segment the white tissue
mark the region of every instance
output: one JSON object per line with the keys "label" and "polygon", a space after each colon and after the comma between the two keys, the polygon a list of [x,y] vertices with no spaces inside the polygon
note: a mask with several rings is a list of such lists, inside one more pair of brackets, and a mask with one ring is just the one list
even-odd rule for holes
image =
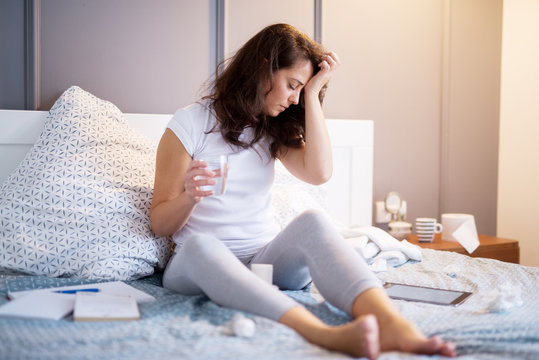
{"label": "white tissue", "polygon": [[521,289],[516,287],[510,286],[512,285],[508,283],[501,285],[498,289],[494,289],[489,292],[486,297],[489,301],[486,310],[489,312],[506,312],[515,307],[522,306],[523,302],[521,296]]}
{"label": "white tissue", "polygon": [[442,214],[442,223],[443,227],[442,236],[443,240],[459,242],[465,249],[470,254],[477,249],[479,245],[479,241],[476,227],[474,217],[473,215],[465,214]]}
{"label": "white tissue", "polygon": [[250,337],[254,336],[256,330],[256,326],[254,321],[238,313],[232,319],[230,325],[232,331],[235,336],[250,338]]}

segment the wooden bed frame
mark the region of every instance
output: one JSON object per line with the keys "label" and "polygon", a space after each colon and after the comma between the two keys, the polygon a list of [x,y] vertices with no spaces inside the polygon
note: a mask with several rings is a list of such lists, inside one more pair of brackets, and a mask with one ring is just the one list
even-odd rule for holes
{"label": "wooden bed frame", "polygon": [[[334,175],[327,185],[329,211],[334,218],[347,227],[372,225],[373,176],[373,120],[328,119],[327,122],[333,146],[334,168]],[[0,110],[0,183],[4,181],[22,160],[39,136],[49,112],[38,111]],[[160,138],[171,116],[167,114],[124,114],[127,120],[133,127],[157,142]]]}

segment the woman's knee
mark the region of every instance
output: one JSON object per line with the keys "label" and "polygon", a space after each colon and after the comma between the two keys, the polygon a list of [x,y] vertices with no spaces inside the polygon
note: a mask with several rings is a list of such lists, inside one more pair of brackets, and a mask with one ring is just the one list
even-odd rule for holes
{"label": "woman's knee", "polygon": [[299,223],[307,229],[312,229],[316,231],[324,230],[334,230],[334,225],[329,217],[326,213],[321,210],[315,209],[310,209],[305,211],[298,215],[294,221]]}
{"label": "woman's knee", "polygon": [[182,243],[175,251],[168,263],[163,276],[163,287],[188,295],[196,293],[200,291],[196,285],[192,282],[191,277],[192,271],[197,271],[201,267],[207,267],[215,258],[214,252],[219,251],[221,244],[220,240],[208,235],[200,234],[186,238]]}
{"label": "woman's knee", "polygon": [[290,230],[296,233],[294,237],[297,241],[306,242],[310,244],[315,243],[319,243],[325,240],[330,241],[334,241],[336,237],[340,236],[335,226],[327,214],[319,210],[314,209],[305,211],[296,217],[290,225]]}
{"label": "woman's knee", "polygon": [[198,261],[202,261],[205,259],[211,259],[224,251],[229,251],[227,247],[219,240],[211,235],[202,234],[198,234],[190,237],[185,240],[182,245],[181,250],[182,254],[182,258],[186,258],[195,259]]}

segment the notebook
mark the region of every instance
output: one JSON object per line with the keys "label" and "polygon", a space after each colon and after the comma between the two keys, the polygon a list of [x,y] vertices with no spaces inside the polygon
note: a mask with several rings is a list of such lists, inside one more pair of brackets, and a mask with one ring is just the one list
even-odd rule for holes
{"label": "notebook", "polygon": [[[0,306],[0,316],[58,320],[73,312],[75,305],[77,294],[100,294],[96,301],[102,301],[108,296],[113,296],[120,297],[115,303],[126,305],[133,309],[132,302],[139,303],[151,302],[156,300],[154,297],[146,293],[120,281],[115,281],[111,282],[107,282],[68,286],[12,292],[8,292],[8,296],[11,301]],[[123,297],[130,297],[129,301],[120,302]],[[84,292],[83,289],[89,290],[93,290],[96,292]],[[115,302],[109,299],[111,306],[113,306]],[[130,317],[134,316],[135,312],[130,312]]]}
{"label": "notebook", "polygon": [[[110,282],[93,283],[81,285],[75,285],[51,288],[11,292],[7,293],[10,299],[17,299],[33,293],[42,292],[47,292],[71,290],[94,288],[98,288],[100,292],[115,295],[120,295],[125,296],[129,295],[134,297],[139,303],[152,302],[156,300],[154,297],[123,282],[119,281],[114,281]],[[76,298],[73,294],[72,299]]]}
{"label": "notebook", "polygon": [[74,304],[75,300],[74,297],[51,292],[35,292],[8,302],[0,306],[0,316],[11,317],[59,320],[73,311]]}
{"label": "notebook", "polygon": [[74,321],[107,321],[130,320],[136,320],[140,318],[140,315],[136,299],[132,296],[125,296],[113,295],[101,292],[78,292],[76,295],[73,316]]}

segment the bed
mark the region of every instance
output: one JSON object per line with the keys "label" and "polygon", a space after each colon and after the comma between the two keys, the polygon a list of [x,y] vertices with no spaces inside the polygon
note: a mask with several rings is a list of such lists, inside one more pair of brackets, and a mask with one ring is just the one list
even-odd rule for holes
{"label": "bed", "polygon": [[[0,306],[8,302],[7,293],[15,291],[120,280],[155,297],[156,301],[139,304],[141,317],[138,321],[118,322],[74,322],[71,315],[57,321],[0,317],[0,359],[7,359],[152,359],[157,358],[188,359],[233,359],[255,357],[263,359],[328,359],[347,357],[309,344],[288,328],[272,321],[247,314],[257,326],[253,337],[234,336],[230,331],[231,320],[240,312],[220,307],[204,296],[188,297],[164,289],[161,285],[162,270],[170,254],[171,240],[151,234],[147,217],[151,196],[155,147],[171,115],[123,114],[112,104],[74,86],[61,95],[49,112],[0,110],[0,281]],[[383,281],[471,291],[473,295],[457,308],[394,300],[398,308],[428,335],[438,334],[457,343],[458,359],[539,359],[539,332],[538,269],[487,259],[473,258],[454,253],[415,248],[420,255],[378,272],[377,276]],[[277,165],[273,205],[278,223],[282,225],[304,209],[318,208],[326,212],[352,241],[355,229],[370,228],[372,221],[373,122],[365,120],[328,120],[334,150],[335,176],[326,186],[314,187],[297,182]],[[346,323],[348,317],[323,299],[314,284],[303,291],[287,291],[288,295],[302,303],[328,324]],[[419,359],[425,356],[392,352],[381,354],[381,359]]]}

